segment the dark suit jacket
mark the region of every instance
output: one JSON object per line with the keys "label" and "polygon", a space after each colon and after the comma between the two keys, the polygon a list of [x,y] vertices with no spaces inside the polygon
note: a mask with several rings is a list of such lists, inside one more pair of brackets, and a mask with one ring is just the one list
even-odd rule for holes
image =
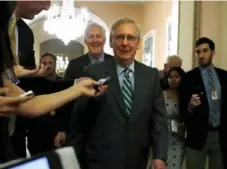
{"label": "dark suit jacket", "polygon": [[18,52],[20,64],[21,65],[28,69],[33,69],[36,67],[35,60],[34,52],[33,48],[34,42],[34,38],[33,33],[29,26],[21,19],[20,18],[17,22],[18,38],[19,43],[18,50],[20,52]]}
{"label": "dark suit jacket", "polygon": [[[69,125],[70,118],[71,114],[71,105],[65,105],[60,108],[56,110],[56,114],[54,118],[48,115],[49,114],[33,119],[27,118],[25,117],[17,116],[16,123],[15,131],[11,139],[12,145],[15,153],[17,157],[23,157],[26,155],[25,146],[25,137],[28,130],[28,137],[29,147],[31,151],[35,154],[38,152],[44,151],[44,149],[50,147],[50,142],[52,138],[53,141],[53,135],[55,135],[57,131],[63,131],[67,132]],[[26,91],[31,90],[37,95],[54,93],[65,89],[72,86],[74,82],[73,80],[61,80],[51,81],[43,77],[39,77],[35,78],[20,78],[20,86]],[[42,146],[45,148],[40,147],[44,144],[45,138],[46,142],[49,146]],[[43,139],[38,141],[38,138]],[[40,142],[40,144],[36,143]]]}
{"label": "dark suit jacket", "polygon": [[[186,145],[190,147],[198,150],[202,150],[205,144],[209,127],[208,129],[209,123],[209,109],[208,102],[205,90],[205,88],[199,68],[196,68],[186,73],[185,77],[183,79],[179,94],[180,94],[180,110],[182,117],[187,129],[187,132]],[[223,133],[224,135],[224,130],[227,129],[226,126],[227,121],[226,120],[227,113],[226,108],[226,96],[227,82],[226,84],[227,73],[226,71],[218,68],[214,68],[219,78],[220,83],[221,87],[221,126],[216,130],[221,133],[221,137]],[[189,113],[188,105],[190,101],[192,94],[198,94],[202,92],[203,93],[201,96],[201,105],[193,109]],[[222,137],[221,142],[225,139]]]}
{"label": "dark suit jacket", "polygon": [[116,71],[116,64],[113,58],[106,61],[98,65],[92,65],[88,67],[86,74],[95,79],[105,78],[108,74],[112,79],[109,83],[109,90],[101,96],[91,99],[82,98],[81,101],[77,102],[70,126],[70,132],[68,136],[68,145],[72,145],[76,148],[78,157],[80,161],[82,168],[97,169],[146,169],[150,145],[153,147],[153,157],[165,160],[167,155],[168,137],[167,121],[163,95],[160,85],[159,79],[159,75],[157,70],[146,66],[136,61],[135,62],[135,87],[134,98],[131,118],[127,119],[124,114],[125,109],[122,95]]}
{"label": "dark suit jacket", "polygon": [[[84,73],[83,71],[85,67],[89,65],[90,64],[90,60],[88,54],[84,54],[86,55],[83,55],[77,58],[70,60],[70,61],[65,73],[65,79],[76,79],[82,77],[83,77]],[[104,58],[105,56],[105,60],[112,58],[112,56],[105,53]]]}
{"label": "dark suit jacket", "polygon": [[[11,50],[9,38],[8,33],[8,26],[9,20],[11,16],[12,15],[16,5],[16,2],[14,1],[0,1],[0,16],[1,20],[0,29],[0,69],[1,73],[3,72],[5,68],[9,68],[12,67],[13,62],[13,58]],[[0,117],[0,163],[5,162],[6,160],[6,154],[8,138],[8,118]],[[0,87],[3,87],[2,77],[1,79],[0,77]]]}

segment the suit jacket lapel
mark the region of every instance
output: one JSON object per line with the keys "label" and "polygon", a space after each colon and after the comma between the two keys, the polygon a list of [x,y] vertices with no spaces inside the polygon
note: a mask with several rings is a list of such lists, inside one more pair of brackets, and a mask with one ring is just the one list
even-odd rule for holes
{"label": "suit jacket lapel", "polygon": [[113,96],[116,102],[117,103],[120,110],[125,111],[125,107],[122,95],[121,88],[119,82],[118,75],[117,77],[116,65],[114,59],[110,59],[107,61],[105,61],[109,63],[107,65],[108,67],[107,72],[106,72],[109,77],[110,75],[111,79],[111,80],[108,85],[109,85],[109,89]]}
{"label": "suit jacket lapel", "polygon": [[144,99],[143,99],[145,94],[146,94],[148,88],[150,88],[150,87],[145,85],[150,84],[146,82],[149,79],[145,78],[144,79],[144,74],[143,70],[140,66],[140,65],[136,60],[135,62],[135,66],[134,83],[134,96],[132,108],[132,113],[130,117],[130,121],[131,121],[137,117],[142,111],[142,110],[144,107]]}
{"label": "suit jacket lapel", "polygon": [[83,65],[83,69],[84,71],[87,67],[88,66],[90,65],[90,60],[88,54],[85,54],[84,57],[83,63],[82,67]]}
{"label": "suit jacket lapel", "polygon": [[105,52],[104,54],[104,60],[108,60],[109,58],[107,54]]}
{"label": "suit jacket lapel", "polygon": [[194,95],[195,94],[200,94],[202,92],[201,98],[202,102],[206,103],[205,102],[208,104],[208,101],[205,87],[201,73],[200,69],[198,68],[196,68],[195,71],[194,76],[193,74],[194,81],[196,84],[194,91],[192,91]]}

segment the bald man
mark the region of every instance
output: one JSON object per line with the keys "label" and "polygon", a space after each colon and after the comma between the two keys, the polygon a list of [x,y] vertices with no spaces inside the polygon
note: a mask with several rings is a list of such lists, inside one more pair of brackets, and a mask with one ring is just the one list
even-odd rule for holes
{"label": "bald man", "polygon": [[173,56],[169,56],[167,59],[167,63],[164,65],[164,69],[163,70],[159,72],[160,76],[160,80],[161,86],[163,90],[167,89],[169,87],[168,82],[166,76],[169,70],[173,67],[182,67],[182,59],[177,55],[171,55]]}
{"label": "bald man", "polygon": [[182,67],[182,59],[178,56],[176,55],[172,55],[174,56],[169,56],[167,59],[167,64],[169,68],[176,67]]}

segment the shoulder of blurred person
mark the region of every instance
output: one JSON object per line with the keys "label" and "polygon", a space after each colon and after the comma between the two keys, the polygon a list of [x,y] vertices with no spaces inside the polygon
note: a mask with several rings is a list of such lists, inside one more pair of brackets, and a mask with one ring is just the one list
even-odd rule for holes
{"label": "shoulder of blurred person", "polygon": [[19,57],[19,61],[20,65],[21,65],[27,69],[32,69],[36,68],[35,59],[35,53],[33,48],[34,42],[34,37],[33,32],[29,26],[27,25],[23,19],[19,19],[17,22],[18,38],[19,44],[18,42]]}
{"label": "shoulder of blurred person", "polygon": [[[85,69],[90,66],[90,60],[88,54],[89,53],[87,53],[83,55],[78,57],[71,60],[70,61],[67,68],[65,73],[65,77],[63,78],[68,79],[74,79],[79,78],[83,76],[83,73],[84,69]],[[105,60],[112,59],[113,57],[114,56],[104,53]]]}
{"label": "shoulder of blurred person", "polygon": [[9,23],[10,20],[13,15],[16,4],[14,1],[0,1],[0,15],[1,19],[0,30],[0,53],[1,65],[2,69],[1,72],[3,71],[3,67],[5,69],[12,68],[13,66],[13,57],[11,49],[10,41],[8,33]]}
{"label": "shoulder of blurred person", "polygon": [[8,26],[9,20],[13,13],[16,5],[16,2],[14,1],[0,1],[0,14],[1,20],[0,29],[1,31],[5,29],[7,27],[8,30]]}

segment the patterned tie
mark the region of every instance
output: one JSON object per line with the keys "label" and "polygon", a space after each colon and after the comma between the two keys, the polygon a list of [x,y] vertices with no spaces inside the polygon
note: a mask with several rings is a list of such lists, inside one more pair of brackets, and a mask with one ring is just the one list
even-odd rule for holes
{"label": "patterned tie", "polygon": [[[210,90],[210,95],[211,99],[210,106],[210,121],[212,126],[215,127],[217,126],[217,113],[216,115],[217,111],[217,99],[213,99],[212,97],[212,93],[215,92],[216,92],[218,91],[215,91],[214,86],[213,78],[212,74],[212,70],[210,69],[208,69],[208,79]],[[217,96],[217,93],[216,94]]]}
{"label": "patterned tie", "polygon": [[130,69],[125,69],[124,73],[125,73],[122,86],[122,91],[123,97],[125,104],[126,112],[126,116],[129,117],[131,115],[132,105],[133,92],[132,85],[129,75],[130,71]]}

